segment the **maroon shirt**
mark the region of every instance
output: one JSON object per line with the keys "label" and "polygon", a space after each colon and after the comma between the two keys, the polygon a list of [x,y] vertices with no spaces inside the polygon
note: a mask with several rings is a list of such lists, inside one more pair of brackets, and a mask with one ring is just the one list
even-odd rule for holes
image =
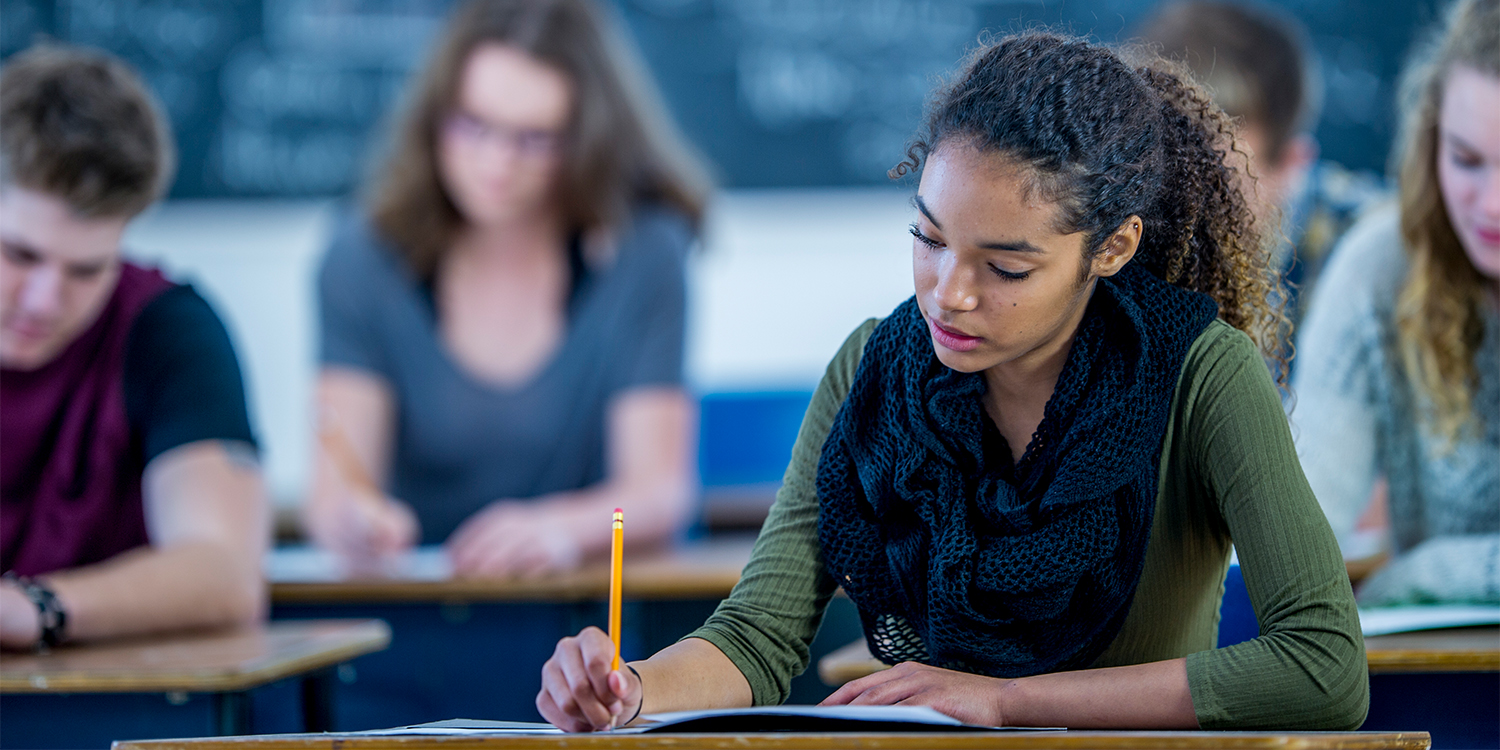
{"label": "maroon shirt", "polygon": [[244,405],[243,386],[227,333],[210,308],[189,287],[175,285],[156,271],[124,262],[118,284],[97,320],[50,363],[34,371],[0,370],[0,569],[31,575],[98,562],[148,543],[142,500],[142,475],[149,461],[169,448],[199,439],[219,438],[252,442]]}

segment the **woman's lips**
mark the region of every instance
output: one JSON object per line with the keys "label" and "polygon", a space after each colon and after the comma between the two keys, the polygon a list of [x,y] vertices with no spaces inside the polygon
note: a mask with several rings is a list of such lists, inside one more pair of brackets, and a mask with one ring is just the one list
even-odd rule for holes
{"label": "woman's lips", "polygon": [[933,337],[936,342],[944,347],[957,352],[966,352],[977,348],[984,340],[980,337],[969,336],[947,328],[929,318],[929,326]]}
{"label": "woman's lips", "polygon": [[1493,229],[1482,227],[1476,227],[1475,231],[1481,241],[1492,246],[1500,246],[1500,229]]}

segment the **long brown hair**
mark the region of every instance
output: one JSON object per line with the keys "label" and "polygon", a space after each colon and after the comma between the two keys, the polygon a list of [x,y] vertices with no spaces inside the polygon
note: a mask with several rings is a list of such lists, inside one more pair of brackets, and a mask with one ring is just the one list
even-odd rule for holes
{"label": "long brown hair", "polygon": [[698,222],[710,187],[706,172],[668,117],[664,104],[633,48],[616,28],[617,24],[589,0],[469,0],[454,13],[425,68],[408,92],[408,98],[395,123],[387,155],[379,165],[366,201],[375,225],[404,252],[416,273],[429,277],[465,222],[442,185],[435,151],[442,121],[453,106],[464,67],[475,47],[494,42],[518,49],[570,76],[576,96],[558,178],[559,210],[570,231],[579,232],[614,225],[626,219],[633,203],[654,202],[671,206]]}
{"label": "long brown hair", "polygon": [[1482,312],[1485,280],[1467,257],[1446,211],[1438,179],[1439,113],[1449,71],[1460,65],[1500,78],[1500,0],[1459,0],[1450,8],[1444,23],[1419,45],[1403,76],[1400,99],[1405,118],[1394,156],[1400,184],[1400,226],[1410,266],[1396,305],[1396,322],[1403,364],[1411,381],[1431,400],[1431,428],[1451,444],[1472,420],[1472,397],[1478,375],[1475,359],[1484,334]]}
{"label": "long brown hair", "polygon": [[1044,32],[1029,32],[980,47],[952,82],[938,92],[906,160],[891,171],[893,177],[920,170],[926,157],[948,139],[965,141],[980,149],[1009,156],[1031,169],[1041,195],[1060,204],[1063,231],[1086,233],[1086,260],[1098,253],[1109,236],[1131,215],[1141,216],[1147,226],[1134,260],[1169,283],[1213,297],[1223,321],[1249,334],[1265,356],[1280,363],[1276,378],[1284,383],[1286,370],[1283,338],[1291,328],[1274,292],[1281,282],[1271,260],[1272,237],[1255,218],[1227,155],[1239,150],[1233,124],[1183,68],[1141,48],[1115,50],[1077,38]]}

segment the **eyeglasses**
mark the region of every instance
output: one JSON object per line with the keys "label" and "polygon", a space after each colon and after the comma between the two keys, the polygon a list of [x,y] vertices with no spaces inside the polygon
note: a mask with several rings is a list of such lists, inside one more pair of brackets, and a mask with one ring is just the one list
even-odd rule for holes
{"label": "eyeglasses", "polygon": [[560,131],[515,127],[488,122],[468,113],[460,111],[449,114],[445,119],[443,125],[445,132],[456,137],[475,143],[491,142],[513,148],[519,156],[530,158],[540,158],[553,155],[560,147],[563,137]]}

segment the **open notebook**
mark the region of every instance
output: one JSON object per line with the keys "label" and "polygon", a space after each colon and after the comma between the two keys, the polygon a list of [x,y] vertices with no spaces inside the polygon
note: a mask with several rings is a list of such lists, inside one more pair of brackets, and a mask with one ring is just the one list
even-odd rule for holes
{"label": "open notebook", "polygon": [[[739,709],[677,712],[644,716],[642,725],[614,731],[625,733],[724,733],[787,732],[826,733],[841,732],[868,733],[910,732],[1037,731],[1032,729],[995,728],[966,725],[931,708],[910,706],[779,706]],[[365,736],[554,734],[560,731],[549,724],[539,723],[454,719],[404,727],[353,733]]]}

